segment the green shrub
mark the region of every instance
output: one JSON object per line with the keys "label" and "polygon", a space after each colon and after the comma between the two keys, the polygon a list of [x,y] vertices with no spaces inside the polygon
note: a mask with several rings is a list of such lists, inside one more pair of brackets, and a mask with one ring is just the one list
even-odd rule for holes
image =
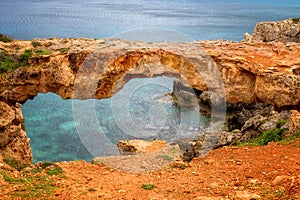
{"label": "green shrub", "polygon": [[18,169],[16,170],[20,171],[24,168],[28,166],[29,165],[23,164],[17,160],[13,158],[8,158],[10,157],[3,159],[4,162],[13,168]]}
{"label": "green shrub", "polygon": [[11,42],[13,39],[13,38],[4,34],[0,33],[0,41],[7,43],[7,42]]}
{"label": "green shrub", "polygon": [[53,162],[49,161],[45,161],[43,162],[39,165],[39,166],[44,169],[45,168],[50,166],[54,164]]}
{"label": "green shrub", "polygon": [[27,66],[29,65],[29,61],[32,56],[32,51],[30,48],[29,50],[26,50],[22,53],[24,54],[21,54],[19,59],[20,59],[19,67],[20,66]]}
{"label": "green shrub", "polygon": [[38,55],[49,55],[52,53],[48,50],[37,50],[34,52]]}
{"label": "green shrub", "polygon": [[258,145],[266,145],[270,142],[278,142],[282,140],[282,130],[280,129],[273,129],[265,131],[260,135],[260,136],[251,140],[250,143]]}
{"label": "green shrub", "polygon": [[42,169],[40,168],[35,168],[31,170],[32,175],[33,174],[36,174],[42,172]]}
{"label": "green shrub", "polygon": [[0,172],[0,173],[3,177],[6,182],[12,183],[16,180],[8,176],[4,173],[1,171]]}
{"label": "green shrub", "polygon": [[9,176],[5,173],[0,171],[0,173],[3,177],[5,181],[11,184],[14,184],[18,189],[14,190],[7,194],[10,198],[8,199],[49,199],[49,196],[52,196],[52,200],[54,191],[56,188],[53,184],[53,180],[49,180],[48,176],[35,175],[29,174],[24,174],[24,176],[19,178],[11,177]]}
{"label": "green shrub", "polygon": [[33,41],[31,42],[34,48],[39,47],[37,46],[41,46],[41,43],[37,41]]}
{"label": "green shrub", "polygon": [[284,138],[285,139],[281,142],[285,143],[289,143],[294,141],[299,138],[300,138],[300,132],[297,133],[292,135],[290,135]]}
{"label": "green shrub", "polygon": [[244,146],[246,144],[242,143],[239,139],[236,143],[236,146]]}
{"label": "green shrub", "polygon": [[281,128],[286,122],[288,120],[282,119],[280,119],[277,123],[277,128]]}
{"label": "green shrub", "polygon": [[61,174],[62,173],[62,169],[60,167],[56,166],[54,168],[48,169],[47,168],[47,172],[46,170],[47,174],[51,176]]}
{"label": "green shrub", "polygon": [[3,57],[0,61],[0,74],[6,73],[10,70],[9,69],[13,68],[14,64],[14,60],[8,55],[7,56],[6,52],[3,52],[1,53]]}
{"label": "green shrub", "polygon": [[64,53],[68,52],[69,48],[64,48],[60,49],[61,54],[62,53]]}
{"label": "green shrub", "polygon": [[143,183],[142,188],[146,190],[151,190],[157,187],[153,184],[144,184]]}
{"label": "green shrub", "polygon": [[0,54],[0,74],[4,74],[10,71],[13,71],[22,66],[27,66],[29,65],[29,61],[32,56],[32,50],[26,50],[18,57],[19,58],[8,55],[7,52],[3,51]]}

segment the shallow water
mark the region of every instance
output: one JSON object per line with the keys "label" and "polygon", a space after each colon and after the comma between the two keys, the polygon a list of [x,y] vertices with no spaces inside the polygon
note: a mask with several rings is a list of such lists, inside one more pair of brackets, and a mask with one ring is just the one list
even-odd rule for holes
{"label": "shallow water", "polygon": [[46,160],[54,161],[83,159],[89,161],[94,157],[101,155],[112,155],[117,153],[116,146],[117,141],[124,139],[138,139],[151,140],[155,138],[167,140],[169,142],[183,138],[193,138],[202,128],[206,119],[200,115],[198,108],[194,108],[182,110],[178,107],[173,105],[171,97],[165,94],[172,92],[173,82],[173,78],[161,77],[150,79],[133,79],[126,84],[123,89],[110,99],[96,100],[92,99],[86,100],[63,100],[57,95],[52,93],[40,94],[32,100],[27,101],[22,108],[25,119],[26,130],[28,135],[31,139],[31,144],[35,161]]}

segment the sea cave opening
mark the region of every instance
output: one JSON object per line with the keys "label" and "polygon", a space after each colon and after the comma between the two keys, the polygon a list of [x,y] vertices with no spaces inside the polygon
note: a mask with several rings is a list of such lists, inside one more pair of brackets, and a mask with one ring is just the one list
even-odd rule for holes
{"label": "sea cave opening", "polygon": [[[116,148],[110,148],[112,146],[116,147],[116,143],[120,140],[124,140],[141,139],[150,141],[154,139],[165,140],[169,143],[182,138],[192,138],[197,134],[208,119],[200,113],[198,108],[186,109],[174,104],[172,97],[174,78],[160,76],[155,78],[135,78],[128,81],[122,89],[111,98],[98,100],[97,99],[77,100],[64,100],[59,96],[53,93],[39,94],[32,100],[28,100],[22,107],[27,135],[30,139],[31,146],[35,163],[39,161],[59,161],[82,160],[90,161],[96,156],[100,156],[104,155],[108,156],[116,154]],[[92,133],[100,143],[97,143],[89,133]],[[92,109],[92,115],[89,109]]]}

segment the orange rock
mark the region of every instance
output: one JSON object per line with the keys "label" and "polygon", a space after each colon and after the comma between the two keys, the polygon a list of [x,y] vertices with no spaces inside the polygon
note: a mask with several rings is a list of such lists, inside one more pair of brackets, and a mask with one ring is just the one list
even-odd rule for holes
{"label": "orange rock", "polygon": [[291,110],[290,112],[289,127],[289,133],[291,134],[295,134],[300,132],[300,112],[296,110]]}
{"label": "orange rock", "polygon": [[279,176],[276,176],[274,180],[273,181],[273,185],[280,185],[287,181],[291,180],[293,178],[291,176],[283,175]]}
{"label": "orange rock", "polygon": [[[30,162],[32,159],[29,141],[21,127],[22,116],[19,112],[11,115],[12,111],[20,111],[20,104],[40,93],[53,92],[65,99],[72,98],[82,99],[91,98],[101,99],[110,97],[116,93],[132,78],[165,76],[180,77],[193,88],[199,90],[210,90],[223,97],[229,102],[233,103],[240,102],[249,103],[262,102],[280,107],[285,106],[298,106],[300,102],[300,43],[241,43],[226,41],[205,41],[186,43],[181,42],[169,43],[160,42],[156,43],[150,43],[116,40],[94,40],[77,38],[79,39],[53,39],[39,40],[41,48],[51,51],[50,56],[42,57],[34,54],[30,61],[31,67],[21,67],[13,72],[0,77],[0,97],[3,110],[0,120],[0,126],[5,126],[5,133],[13,128],[7,125],[12,121],[17,124],[14,128],[16,135],[12,143],[6,144],[0,148],[1,152],[13,157]],[[33,48],[30,41],[15,41],[11,43],[0,42],[0,48],[13,56],[17,56],[29,47]],[[159,147],[149,145],[147,151],[154,150]],[[68,48],[68,52],[60,53],[61,48]],[[16,43],[20,49],[18,53],[15,48]],[[159,146],[164,144],[155,144]]]}
{"label": "orange rock", "polygon": [[151,141],[151,142],[140,140],[120,140],[117,145],[119,150],[121,154],[130,154],[149,153],[154,152],[163,148],[167,146],[168,145],[166,141],[156,140]]}

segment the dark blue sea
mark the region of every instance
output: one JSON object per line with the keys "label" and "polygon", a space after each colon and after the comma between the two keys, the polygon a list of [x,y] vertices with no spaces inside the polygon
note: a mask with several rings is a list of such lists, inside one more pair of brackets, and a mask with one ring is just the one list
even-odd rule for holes
{"label": "dark blue sea", "polygon": [[[0,32],[18,39],[30,40],[35,38],[64,37],[102,38],[117,37],[129,31],[139,30],[135,36],[147,40],[151,40],[143,30],[156,30],[162,39],[167,38],[170,30],[183,35],[190,40],[224,39],[238,41],[242,39],[245,32],[251,33],[257,22],[266,21],[276,21],[294,17],[300,17],[300,0],[160,0],[69,0],[0,0]],[[29,100],[22,106],[27,133],[31,140],[31,146],[33,151],[34,161],[48,160],[55,161],[84,159],[89,161],[95,156],[116,154],[115,143],[121,139],[135,139],[140,138],[149,140],[154,138],[165,139],[171,142],[186,135],[190,137],[201,129],[207,119],[197,112],[189,110],[183,110],[173,105],[171,99],[166,94],[172,91],[173,78],[161,77],[154,79],[133,79],[116,95],[112,99],[96,100],[91,99],[83,101],[75,100],[63,100],[58,96],[52,93],[40,94],[33,100]],[[159,30],[169,30],[164,33]]]}

